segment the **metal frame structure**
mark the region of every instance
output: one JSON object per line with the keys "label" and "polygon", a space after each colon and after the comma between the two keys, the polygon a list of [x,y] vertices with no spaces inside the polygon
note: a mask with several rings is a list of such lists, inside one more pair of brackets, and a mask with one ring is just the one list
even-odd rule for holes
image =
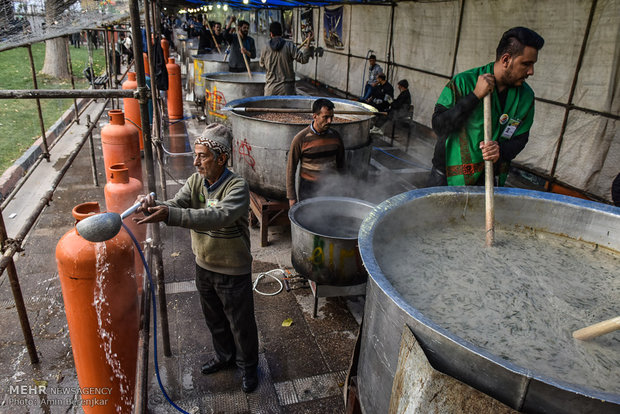
{"label": "metal frame structure", "polygon": [[[159,134],[161,123],[158,107],[162,104],[158,101],[159,95],[155,87],[152,93],[146,85],[145,69],[142,57],[142,36],[140,32],[140,11],[138,0],[129,0],[131,31],[133,40],[134,64],[138,86],[135,90],[111,89],[118,87],[115,53],[110,57],[108,51],[109,47],[108,34],[112,33],[112,40],[115,32],[107,23],[107,27],[87,30],[105,30],[106,69],[108,74],[108,89],[100,89],[76,90],[72,71],[70,72],[72,90],[39,90],[31,49],[33,43],[64,36],[68,34],[47,36],[11,47],[0,48],[0,52],[18,47],[28,48],[33,84],[33,90],[0,90],[0,99],[36,99],[43,144],[43,152],[29,171],[0,207],[0,277],[7,270],[27,350],[32,364],[37,364],[39,359],[13,258],[16,253],[23,251],[23,241],[36,222],[41,213],[50,202],[56,189],[87,140],[90,142],[90,151],[94,185],[98,187],[92,133],[99,119],[110,103],[114,108],[114,98],[136,98],[139,102],[142,125],[149,125],[148,102],[153,96],[155,137],[151,136],[151,128],[143,128],[144,153],[147,175],[147,187],[149,192],[156,192],[156,186],[152,145],[156,145],[156,149],[161,155]],[[80,113],[76,99],[81,98],[91,99],[104,98],[107,102],[92,122],[87,115],[87,130],[60,170],[54,178],[50,189],[43,195],[30,216],[14,238],[8,238],[2,212],[14,194],[23,184],[34,169],[43,159],[50,160],[50,155],[40,103],[40,99],[74,98],[75,119],[71,122],[80,123]],[[148,357],[150,334],[150,286],[148,278],[144,278],[141,312],[135,398],[135,412],[147,412],[147,391]],[[171,356],[166,303],[165,286],[159,226],[150,226],[150,241],[146,252],[149,262],[153,261],[157,283],[164,350],[166,356]],[[151,38],[151,21],[160,15],[149,1],[144,1],[144,19],[147,38]],[[164,198],[166,193],[166,181],[162,178],[161,191]],[[148,55],[153,57],[152,46],[148,43]],[[89,44],[89,55],[92,69],[92,51]],[[151,73],[154,73],[153,60],[150,58]],[[69,65],[71,71],[70,54],[68,53]],[[110,79],[113,72],[115,83]]]}

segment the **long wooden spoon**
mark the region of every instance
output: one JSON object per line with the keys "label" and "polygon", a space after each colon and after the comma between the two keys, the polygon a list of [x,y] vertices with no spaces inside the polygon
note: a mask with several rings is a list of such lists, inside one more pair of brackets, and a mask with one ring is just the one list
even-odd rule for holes
{"label": "long wooden spoon", "polygon": [[613,331],[620,329],[620,316],[614,318],[600,322],[584,328],[582,328],[573,332],[572,336],[577,339],[582,340],[588,340]]}
{"label": "long wooden spoon", "polygon": [[[493,246],[495,236],[494,227],[494,169],[492,161],[485,161],[485,203],[486,217],[485,221],[486,225],[486,233],[485,246],[489,247]],[[491,102],[491,95],[487,94],[483,99],[484,115],[484,142],[486,146],[492,139]]]}

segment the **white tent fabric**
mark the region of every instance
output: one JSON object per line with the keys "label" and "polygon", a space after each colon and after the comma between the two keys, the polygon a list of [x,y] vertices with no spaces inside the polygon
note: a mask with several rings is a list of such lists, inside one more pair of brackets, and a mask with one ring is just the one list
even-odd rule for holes
{"label": "white tent fabric", "polygon": [[[540,53],[534,76],[527,80],[539,99],[536,103],[536,114],[528,145],[516,159],[515,164],[609,201],[611,181],[620,171],[620,69],[620,2],[615,0],[597,0],[591,24],[588,23],[594,0],[524,0],[517,2],[507,0],[459,1],[398,2],[394,7],[382,5],[345,5],[342,13],[344,50],[326,49],[322,38],[323,28],[323,9],[314,9],[314,24],[318,45],[325,48],[325,55],[319,61],[297,66],[298,74],[309,77],[354,97],[361,94],[365,60],[371,49],[394,85],[399,79],[408,79],[415,109],[414,120],[430,127],[434,106],[441,91],[451,76],[464,70],[483,65],[494,60],[496,46],[503,32],[513,26],[524,26],[534,29],[545,38],[545,45]],[[585,40],[585,47],[581,63],[580,55]]]}

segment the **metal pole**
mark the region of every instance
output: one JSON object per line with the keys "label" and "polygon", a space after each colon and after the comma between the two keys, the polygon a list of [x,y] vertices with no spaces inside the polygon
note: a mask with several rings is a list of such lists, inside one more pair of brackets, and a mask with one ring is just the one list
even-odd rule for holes
{"label": "metal pole", "polygon": [[[6,248],[0,260],[0,275],[4,272],[12,258],[13,255],[21,249],[21,243],[37,220],[42,211],[50,202],[56,188],[77,156],[95,125],[93,123],[88,129],[75,149],[69,155],[63,166],[54,179],[49,189],[39,201],[35,207],[33,212],[26,220],[22,227],[14,238],[18,243],[13,244]],[[100,118],[106,107],[108,102],[104,106],[96,117],[96,121]]]}
{"label": "metal pole", "polygon": [[[98,181],[96,161],[95,154],[95,148],[93,138],[92,129],[89,134],[89,142],[91,162],[91,167],[93,178],[93,184],[98,187],[99,185]],[[90,114],[87,114],[86,117],[87,127],[91,126]]]}
{"label": "metal pole", "polygon": [[[46,134],[40,101],[36,98],[36,102],[42,139],[44,150],[43,154],[45,159],[49,162],[50,158],[49,150],[47,142]],[[33,81],[34,89],[36,90],[38,89],[38,85],[35,66],[30,43],[27,47],[30,61],[31,71]]]}
{"label": "metal pole", "polygon": [[[113,74],[113,80],[111,83],[111,88],[115,89],[119,87],[117,68],[117,62],[116,53],[117,43],[115,39],[115,33],[114,26],[111,26],[110,30],[111,38],[110,43],[112,56],[111,63],[112,69],[111,73]],[[120,108],[120,102],[118,97],[115,102],[115,108]],[[120,53],[119,56],[120,59]]]}
{"label": "metal pole", "polygon": [[450,78],[454,76],[456,68],[456,63],[459,50],[462,27],[463,18],[465,5],[465,0],[462,0],[460,5],[459,14],[459,20],[456,32],[456,37],[455,41],[454,52],[450,74]]}
{"label": "metal pole", "polygon": [[[140,28],[140,18],[138,0],[129,0],[129,6],[134,52],[134,64],[136,71],[136,77],[139,92],[143,92],[139,100],[141,117],[143,128],[144,152],[144,156],[147,172],[147,181],[149,192],[156,192],[156,187],[154,171],[151,137],[151,130],[148,126],[149,124],[148,107],[148,94],[146,88],[146,84],[143,59],[139,59],[143,52]],[[160,274],[159,263],[163,263],[160,249],[154,249],[154,256],[158,263],[157,269],[158,277],[158,293],[160,297],[160,307],[163,302],[164,305],[160,311],[162,330],[162,339],[164,346],[164,351],[166,356],[171,355],[170,350],[170,345],[165,294],[165,284],[163,289],[159,288],[159,280],[163,280],[163,265]],[[161,244],[160,230],[158,225],[152,225],[153,242],[156,247]],[[145,21],[149,11],[145,9]]]}
{"label": "metal pole", "polygon": [[[7,270],[15,304],[24,338],[28,351],[31,363],[31,364],[35,364],[39,362],[39,360],[30,325],[17,273],[14,262],[12,257],[10,257],[6,268]],[[8,238],[5,225],[2,214],[0,211],[0,244],[3,248]]]}
{"label": "metal pole", "polygon": [[[104,33],[104,54],[106,70],[107,78],[107,88],[112,90],[112,73],[110,69],[109,43],[108,36],[108,30],[106,26]],[[115,103],[113,99],[111,101],[113,110],[115,107]]]}
{"label": "metal pole", "polygon": [[[70,76],[71,83],[72,87],[72,90],[75,90],[75,85],[73,71],[72,67],[72,63],[69,44],[69,39],[67,36],[65,44],[66,46],[67,60]],[[79,111],[76,99],[73,99],[74,105],[75,116],[75,120],[76,124],[79,124]]]}
{"label": "metal pole", "polygon": [[[30,177],[44,158],[42,154],[39,155],[34,163],[27,171],[25,175],[20,178],[10,193],[5,196],[0,205],[0,210],[4,210],[15,196],[20,190]],[[52,150],[57,142],[66,134],[71,124],[61,132],[50,145],[50,150]],[[88,107],[92,101],[90,99],[80,111],[80,114],[84,112]]]}
{"label": "metal pole", "polygon": [[[151,15],[153,9],[149,0],[144,0],[145,13],[145,25],[151,77],[151,84],[153,95],[153,107],[154,127],[155,137],[154,142],[158,157],[159,164],[160,180],[162,188],[162,196],[165,200],[165,175],[162,175],[162,171],[161,152],[159,148],[161,142],[160,137],[161,127],[159,113],[159,93],[156,83],[154,61],[154,44],[152,44]],[[165,292],[165,284],[163,268],[163,261],[161,255],[161,243],[156,243],[154,246],[155,271],[157,278],[156,282],[159,302],[163,347],[165,356],[171,356],[169,337],[167,306],[167,302]],[[159,230],[158,226],[153,226],[158,228],[157,233]]]}
{"label": "metal pole", "polygon": [[59,90],[43,89],[37,90],[0,90],[0,99],[26,99],[49,98],[53,99],[62,98],[138,98],[138,91],[134,90],[111,89],[99,90],[79,90],[61,89]]}
{"label": "metal pole", "polygon": [[[158,170],[160,178],[161,193],[162,199],[167,199],[166,180],[165,173],[163,169],[163,152],[161,149],[161,138],[162,124],[160,108],[162,108],[160,92],[157,87],[156,80],[154,60],[155,56],[155,46],[150,40],[148,43],[148,51],[151,79],[151,88],[153,92],[153,116],[154,124],[153,128],[154,134],[153,144],[155,146],[158,164]],[[150,7],[151,1],[145,0],[145,27],[148,40],[152,38],[151,23],[150,16],[152,17],[154,8]]]}
{"label": "metal pole", "polygon": [[[147,414],[148,386],[148,373],[150,322],[150,297],[151,287],[148,277],[144,277],[143,282],[143,291],[141,299],[140,326],[138,345],[138,355],[136,363],[136,377],[134,397],[134,413],[141,414]],[[152,252],[151,245],[147,243],[145,251],[145,260],[150,267],[152,263]]]}
{"label": "metal pole", "polygon": [[393,36],[394,32],[394,19],[396,3],[392,2],[391,5],[390,19],[389,38],[388,48],[387,63],[387,71],[386,75],[388,80],[391,80],[393,85],[393,79],[390,75],[392,63]]}
{"label": "metal pole", "polygon": [[[117,51],[117,42],[115,39],[115,32],[114,27],[112,27],[110,33],[111,33],[112,57],[112,64],[113,68],[112,72],[114,75],[114,80],[112,84],[112,88],[117,88],[119,84],[118,82],[117,63],[116,55]],[[119,104],[117,99],[117,107],[119,107]]]}
{"label": "metal pole", "polygon": [[[549,175],[551,176],[552,180],[555,180],[555,175],[566,129],[569,115],[571,109],[569,105],[572,105],[578,79],[585,53],[588,41],[593,19],[597,5],[597,0],[594,0],[591,6],[587,24],[585,30],[583,39],[570,90],[567,102],[569,106],[567,106],[564,115],[560,133],[556,147],[552,164]],[[552,191],[552,182],[546,184],[546,191]]]}
{"label": "metal pole", "polygon": [[95,83],[94,85],[95,76],[93,68],[93,58],[92,45],[90,31],[86,31],[87,40],[88,62],[89,60],[90,81],[92,90],[93,89],[95,89]]}

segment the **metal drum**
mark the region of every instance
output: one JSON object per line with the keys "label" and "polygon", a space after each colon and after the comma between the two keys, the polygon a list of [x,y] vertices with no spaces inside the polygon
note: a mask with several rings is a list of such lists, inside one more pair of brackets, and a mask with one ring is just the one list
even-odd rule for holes
{"label": "metal drum", "polygon": [[[193,85],[194,97],[194,101],[203,104],[205,97],[205,80],[203,75],[207,73],[221,72],[228,71],[229,67],[225,54],[194,54],[192,56],[194,64],[194,81]],[[258,70],[259,66],[259,61],[255,59],[249,62],[250,69],[251,71]]]}
{"label": "metal drum", "polygon": [[[203,63],[203,74],[209,73],[222,72],[229,72],[228,54],[212,53],[210,54],[206,54],[200,55]],[[251,72],[258,71],[260,67],[258,58],[248,60]]]}
{"label": "metal drum", "polygon": [[[286,199],[286,169],[288,152],[294,136],[308,125],[255,118],[247,114],[230,111],[229,119],[232,124],[233,138],[233,162],[235,171],[247,180],[252,191],[272,199]],[[347,169],[353,175],[362,179],[367,175],[370,161],[371,143],[369,133],[375,108],[360,102],[328,97],[334,103],[336,111],[345,110],[368,111],[368,115],[337,115],[351,122],[332,124],[332,128],[339,132],[344,142]],[[318,97],[298,96],[258,96],[229,102],[227,108],[286,108],[309,109]]]}
{"label": "metal drum", "polygon": [[221,122],[222,118],[221,108],[231,101],[248,97],[263,96],[265,81],[265,72],[252,72],[252,78],[249,77],[247,73],[215,72],[217,73],[206,73],[202,75],[205,88],[206,99],[205,112],[208,117],[210,113],[216,113],[209,122]]}
{"label": "metal drum", "polygon": [[362,265],[359,254],[357,238],[359,228],[363,220],[374,208],[373,204],[357,199],[342,197],[317,197],[304,200],[292,206],[288,213],[291,225],[292,248],[291,252],[292,264],[297,272],[319,284],[338,286],[347,286],[366,282],[367,274]]}
{"label": "metal drum", "polygon": [[[520,364],[511,361],[513,349],[523,343],[513,339],[506,342],[504,358],[486,349],[486,342],[470,342],[453,332],[441,326],[419,309],[422,299],[418,299],[418,309],[404,297],[404,287],[397,289],[394,284],[400,280],[433,303],[444,303],[440,292],[423,290],[422,270],[404,259],[402,246],[417,250],[416,260],[426,260],[431,270],[448,261],[447,266],[458,265],[457,251],[452,257],[440,256],[433,262],[432,242],[414,244],[412,237],[426,237],[432,228],[450,234],[453,229],[465,222],[480,230],[479,248],[484,249],[485,188],[463,187],[445,187],[410,191],[394,197],[377,206],[363,222],[358,236],[362,260],[369,274],[358,373],[358,387],[363,413],[386,413],[390,405],[390,396],[398,398],[398,390],[391,390],[397,368],[401,335],[405,324],[410,328],[433,368],[469,385],[519,411],[533,413],[620,413],[620,394],[616,380],[601,373],[604,386],[576,385],[584,378],[579,375],[541,374],[541,358],[532,359],[538,350],[533,347],[519,355]],[[591,252],[600,249],[614,261],[620,246],[620,209],[602,204],[554,194],[515,189],[498,188],[495,194],[495,227],[508,235],[523,232],[547,245],[553,237]],[[539,275],[518,286],[515,295],[531,300],[532,293],[542,296],[548,309],[533,307],[537,316],[526,321],[525,335],[530,329],[538,332],[538,326],[551,330],[547,315],[555,317],[559,325],[577,319],[575,314],[559,313],[558,303],[571,303],[577,308],[586,306],[581,297],[591,297],[609,307],[598,282],[612,295],[618,284],[597,280],[599,270],[586,275],[578,272],[570,278],[584,285],[583,289],[570,288],[564,297],[555,291],[548,293],[543,285],[537,286],[541,274],[566,286],[568,277],[562,268],[543,269]],[[569,346],[580,351],[583,358],[594,356],[604,347],[616,356],[586,367],[586,371],[599,373],[599,369],[617,372],[620,343],[616,337],[600,337],[595,344],[574,343],[570,333],[576,328],[561,326],[562,334],[536,337],[533,341],[542,347],[550,344],[556,355],[569,355]],[[498,274],[489,270],[489,277],[505,284],[509,276],[521,284],[521,274]],[[485,318],[489,315],[486,302],[482,301],[467,317],[475,318],[477,311]],[[561,366],[572,370],[581,362],[575,359]],[[505,326],[506,321],[492,313],[490,320]],[[486,288],[478,290],[489,299],[491,294]],[[473,293],[459,287],[465,298]],[[523,333],[509,331],[511,339]],[[475,323],[470,332],[479,332]],[[506,251],[496,250],[501,258]],[[578,252],[579,248],[571,250],[570,256]],[[536,318],[545,322],[536,326]],[[563,348],[558,351],[553,348],[557,344]],[[390,263],[406,263],[399,267]]]}

